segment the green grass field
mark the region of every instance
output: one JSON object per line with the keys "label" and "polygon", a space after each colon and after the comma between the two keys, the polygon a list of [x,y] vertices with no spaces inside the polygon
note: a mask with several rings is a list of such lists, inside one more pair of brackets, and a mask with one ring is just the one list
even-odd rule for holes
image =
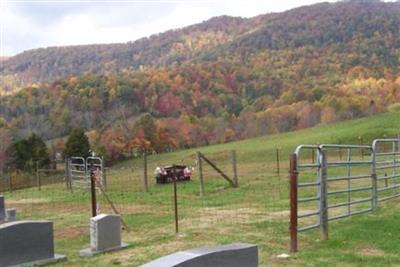
{"label": "green grass field", "polygon": [[[142,178],[143,168],[141,159],[129,160],[118,163],[107,171],[108,195],[114,202],[130,229],[122,232],[123,240],[133,246],[123,251],[83,259],[78,256],[79,250],[89,246],[90,198],[88,192],[79,189],[72,193],[65,190],[64,184],[54,184],[43,186],[41,191],[35,188],[4,193],[7,207],[17,207],[19,218],[49,219],[55,222],[56,252],[68,255],[68,261],[56,265],[61,266],[137,266],[164,255],[184,249],[235,242],[258,243],[260,266],[400,266],[399,247],[400,228],[398,224],[400,216],[396,209],[400,207],[399,199],[379,204],[378,211],[330,223],[330,240],[320,242],[318,229],[299,234],[299,252],[287,260],[278,260],[276,256],[289,251],[288,220],[288,158],[298,144],[344,143],[348,144],[369,143],[375,138],[394,137],[400,133],[400,113],[388,113],[368,118],[320,126],[309,129],[219,145],[149,156],[148,166],[150,181],[149,193],[144,192]],[[195,166],[195,151],[201,151],[229,175],[233,174],[229,156],[231,150],[237,150],[239,188],[232,188],[210,168],[204,165],[206,194],[202,198],[199,194],[199,185],[197,170],[192,181],[178,184],[179,234],[175,234],[172,185],[156,185],[153,176],[154,167],[159,164],[182,163]],[[103,196],[99,194],[100,212],[111,212]],[[276,172],[276,148],[281,152],[280,177]]]}

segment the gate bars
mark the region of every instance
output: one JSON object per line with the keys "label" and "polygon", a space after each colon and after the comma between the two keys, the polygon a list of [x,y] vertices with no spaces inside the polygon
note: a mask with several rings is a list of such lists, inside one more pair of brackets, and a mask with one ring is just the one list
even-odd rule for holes
{"label": "gate bars", "polygon": [[400,139],[375,139],[371,146],[361,145],[338,145],[334,144],[312,145],[300,145],[290,157],[290,248],[292,252],[297,252],[297,233],[312,229],[319,228],[322,240],[328,239],[328,222],[373,211],[379,202],[395,198],[400,196]]}
{"label": "gate bars", "polygon": [[106,184],[104,164],[102,158],[98,157],[87,157],[86,159],[82,157],[70,157],[67,162],[67,180],[66,178],[67,185],[67,189],[73,190],[73,188],[89,189],[91,185],[90,178],[91,168],[98,171],[101,178],[102,185],[106,188]]}

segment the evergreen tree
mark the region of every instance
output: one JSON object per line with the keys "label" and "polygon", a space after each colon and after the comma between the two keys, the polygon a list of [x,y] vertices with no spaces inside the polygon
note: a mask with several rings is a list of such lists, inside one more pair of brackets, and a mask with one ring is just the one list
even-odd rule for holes
{"label": "evergreen tree", "polygon": [[[40,168],[49,167],[50,163],[50,161],[48,151],[46,145],[42,139],[38,136],[36,134],[32,134],[27,140],[27,141],[29,148],[30,156],[32,164],[36,164],[37,161],[38,163],[38,167]],[[30,168],[33,169],[35,168]]]}
{"label": "evergreen tree", "polygon": [[45,168],[49,166],[50,162],[49,156],[46,145],[40,137],[33,133],[28,139],[19,139],[13,142],[9,148],[8,153],[11,159],[11,163],[18,169],[27,171],[31,171],[36,170],[36,165],[37,163],[39,168]]}
{"label": "evergreen tree", "polygon": [[66,143],[64,152],[64,156],[65,158],[72,157],[85,157],[89,156],[90,145],[89,142],[88,138],[85,134],[83,130],[78,128],[74,128],[71,132]]}

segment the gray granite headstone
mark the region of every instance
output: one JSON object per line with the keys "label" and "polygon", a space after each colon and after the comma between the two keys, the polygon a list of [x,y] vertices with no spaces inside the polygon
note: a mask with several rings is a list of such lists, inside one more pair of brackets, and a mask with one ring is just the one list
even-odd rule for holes
{"label": "gray granite headstone", "polygon": [[128,244],[121,242],[121,220],[119,215],[100,214],[92,218],[90,222],[90,248],[85,249],[80,251],[80,255],[84,257],[87,256],[91,256],[95,254],[105,252],[117,250],[124,248],[128,246]]}
{"label": "gray granite headstone", "polygon": [[3,223],[5,220],[5,211],[4,196],[2,195],[0,195],[0,223]]}
{"label": "gray granite headstone", "polygon": [[16,209],[14,208],[10,208],[6,209],[6,216],[7,222],[11,222],[16,221]]}
{"label": "gray granite headstone", "polygon": [[234,244],[212,247],[201,248],[180,252],[174,253],[143,265],[141,267],[258,267],[258,252],[257,245],[241,243],[234,243]]}
{"label": "gray granite headstone", "polygon": [[54,254],[53,231],[53,223],[49,221],[18,221],[14,222],[11,222],[0,225],[0,266],[15,266],[13,265],[30,266],[44,264],[65,259],[65,256]]}

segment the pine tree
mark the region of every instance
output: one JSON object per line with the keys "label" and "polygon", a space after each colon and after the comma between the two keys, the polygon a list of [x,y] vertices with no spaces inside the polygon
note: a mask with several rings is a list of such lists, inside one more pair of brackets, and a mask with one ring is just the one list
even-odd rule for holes
{"label": "pine tree", "polygon": [[33,134],[27,138],[29,139],[19,139],[13,142],[7,151],[11,159],[11,163],[18,169],[28,171],[32,171],[36,170],[36,167],[42,168],[46,168],[49,166],[50,162],[49,156],[46,145],[42,139],[35,134]]}
{"label": "pine tree", "polygon": [[89,156],[90,145],[89,142],[88,138],[85,134],[83,130],[78,128],[74,128],[71,132],[66,143],[64,152],[64,156],[65,158],[72,157],[85,157]]}
{"label": "pine tree", "polygon": [[[27,140],[27,143],[29,147],[30,153],[31,164],[35,164],[35,166],[37,161],[37,163],[39,168],[49,167],[50,163],[50,161],[48,151],[46,145],[42,139],[38,136],[36,134],[32,134]],[[37,167],[32,165],[30,169],[34,169]]]}

